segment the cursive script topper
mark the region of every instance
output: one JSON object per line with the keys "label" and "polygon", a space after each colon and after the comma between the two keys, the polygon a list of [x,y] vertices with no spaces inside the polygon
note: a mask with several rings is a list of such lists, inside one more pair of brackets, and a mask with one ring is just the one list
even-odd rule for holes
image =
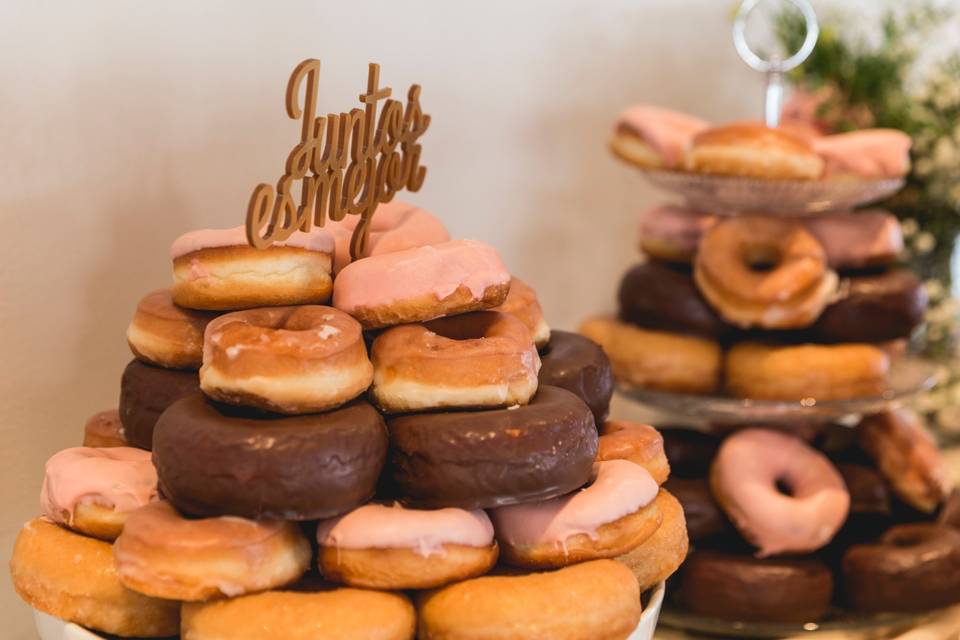
{"label": "cursive script topper", "polygon": [[369,64],[367,91],[358,97],[364,108],[354,108],[348,113],[316,115],[320,68],[320,60],[307,59],[293,70],[286,89],[286,111],[290,118],[301,121],[301,138],[288,155],[284,173],[274,186],[260,183],[251,195],[246,218],[246,233],[249,244],[259,249],[288,238],[296,230],[309,231],[313,226],[324,227],[327,218],[338,222],[348,215],[360,215],[350,243],[351,258],[358,259],[365,251],[373,214],[379,204],[391,201],[399,190],[419,191],[423,183],[427,169],[420,164],[421,145],[417,142],[430,125],[430,116],[422,111],[419,100],[421,87],[413,84],[408,91],[406,106],[390,98],[392,89],[379,87],[379,64]]}

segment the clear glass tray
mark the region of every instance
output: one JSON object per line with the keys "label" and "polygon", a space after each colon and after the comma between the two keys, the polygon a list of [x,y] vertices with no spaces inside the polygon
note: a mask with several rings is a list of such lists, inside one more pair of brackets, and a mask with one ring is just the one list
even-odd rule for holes
{"label": "clear glass tray", "polygon": [[753,214],[792,216],[807,216],[830,211],[846,210],[880,200],[897,192],[905,184],[902,178],[871,180],[844,179],[803,181],[799,180],[769,180],[639,168],[640,172],[651,184],[684,197],[691,207],[706,212],[726,215]]}
{"label": "clear glass tray", "polygon": [[720,424],[755,422],[786,424],[809,421],[833,421],[849,416],[881,412],[899,406],[915,394],[933,387],[936,381],[934,365],[926,360],[911,356],[903,356],[892,359],[887,391],[881,396],[819,401],[814,398],[792,401],[753,400],[723,396],[699,395],[621,386],[617,389],[620,395],[665,413]]}

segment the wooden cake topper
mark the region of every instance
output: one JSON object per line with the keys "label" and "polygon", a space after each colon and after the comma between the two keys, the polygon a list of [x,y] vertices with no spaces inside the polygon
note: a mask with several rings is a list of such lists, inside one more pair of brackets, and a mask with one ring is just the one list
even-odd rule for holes
{"label": "wooden cake topper", "polygon": [[[275,187],[264,183],[258,185],[251,196],[246,217],[246,231],[249,244],[257,248],[265,248],[288,237],[297,230],[309,231],[313,225],[323,227],[327,219],[338,221],[349,215],[361,216],[351,239],[350,252],[353,259],[361,257],[366,247],[372,217],[378,204],[391,201],[400,189],[418,191],[423,183],[427,168],[420,165],[421,145],[417,142],[429,126],[430,116],[423,112],[419,103],[420,85],[412,85],[408,91],[406,108],[397,100],[390,99],[392,89],[379,87],[379,64],[369,64],[367,91],[358,97],[365,106],[345,113],[316,116],[320,66],[320,60],[307,59],[294,68],[286,89],[286,110],[289,117],[302,122],[301,140],[288,154],[285,170]],[[300,102],[301,86],[305,84],[302,107]],[[385,99],[378,118],[378,103]]]}

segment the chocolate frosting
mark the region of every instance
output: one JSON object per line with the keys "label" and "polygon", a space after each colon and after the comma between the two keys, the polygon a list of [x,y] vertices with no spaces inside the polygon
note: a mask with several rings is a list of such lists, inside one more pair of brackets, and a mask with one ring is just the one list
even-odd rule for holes
{"label": "chocolate frosting", "polygon": [[541,500],[569,493],[589,481],[597,450],[598,438],[593,416],[588,408],[577,396],[563,389],[543,384],[530,404],[513,409],[432,413],[402,416],[388,420],[392,449],[392,479],[408,503],[424,507],[488,508],[503,505]]}
{"label": "chocolate frosting", "polygon": [[960,531],[960,489],[954,489],[945,501],[938,516],[938,523]]}
{"label": "chocolate frosting", "polygon": [[891,270],[880,274],[851,278],[841,283],[841,299],[828,306],[811,329],[816,337],[831,342],[881,342],[906,337],[923,321],[927,304],[926,292],[920,281],[910,272],[903,270]]}
{"label": "chocolate frosting", "polygon": [[160,415],[174,402],[185,395],[199,391],[199,379],[196,371],[191,371],[168,369],[146,364],[138,360],[132,360],[126,367],[122,375],[119,408],[120,419],[124,429],[125,436],[129,444],[142,449],[151,450],[154,427]]}
{"label": "chocolate frosting", "polygon": [[621,319],[643,328],[673,332],[686,333],[714,339],[727,335],[733,328],[723,322],[701,295],[689,272],[655,261],[635,265],[624,274],[620,284],[618,296]]}
{"label": "chocolate frosting", "polygon": [[161,492],[182,512],[202,516],[230,515],[254,519],[310,520],[338,515],[371,499],[386,457],[387,435],[382,417],[368,402],[358,399],[332,412],[295,416],[274,416],[216,404],[198,392],[175,402],[158,420],[155,432],[153,456]]}
{"label": "chocolate frosting", "polygon": [[585,337],[578,334],[559,330],[553,330],[547,347],[541,355],[541,368],[539,374],[539,384],[560,387],[577,395],[591,410],[597,425],[602,424],[609,412],[609,406],[614,387],[613,373],[609,360],[599,345]]}
{"label": "chocolate frosting", "polygon": [[731,530],[729,524],[719,507],[714,500],[709,489],[709,484],[706,478],[689,478],[671,477],[664,483],[664,488],[674,495],[682,505],[689,539],[694,542]]}
{"label": "chocolate frosting", "polygon": [[888,487],[879,472],[869,466],[851,463],[844,463],[836,465],[850,494],[850,514],[867,514],[890,515],[891,511],[891,499]]}
{"label": "chocolate frosting", "polygon": [[931,523],[917,523],[896,526],[889,529],[876,544],[855,545],[846,552],[842,562],[846,599],[851,607],[865,611],[923,611],[950,605],[960,600],[960,532],[945,526]]}
{"label": "chocolate frosting", "polygon": [[719,446],[720,440],[717,436],[692,429],[680,427],[660,427],[659,429],[664,441],[664,450],[670,465],[672,477],[704,477],[709,471],[711,463]]}

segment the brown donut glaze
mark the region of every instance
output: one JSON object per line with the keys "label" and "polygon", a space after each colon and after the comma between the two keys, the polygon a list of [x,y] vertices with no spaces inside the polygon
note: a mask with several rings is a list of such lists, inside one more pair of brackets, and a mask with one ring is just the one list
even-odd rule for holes
{"label": "brown donut glaze", "polygon": [[386,457],[387,437],[382,417],[368,402],[358,399],[332,412],[298,416],[259,415],[213,403],[199,392],[175,402],[158,420],[155,432],[153,455],[162,494],[184,513],[205,516],[230,515],[254,519],[311,520],[340,514],[371,499]]}
{"label": "brown donut glaze", "polygon": [[719,446],[720,440],[717,436],[692,429],[681,427],[659,427],[660,432],[664,440],[664,449],[671,468],[672,476],[697,478],[704,477],[708,474],[711,463]]}
{"label": "brown donut glaze", "polygon": [[137,360],[132,360],[124,370],[121,380],[121,387],[118,410],[126,439],[130,445],[151,451],[154,428],[160,415],[175,401],[186,395],[199,390],[199,379],[197,371],[167,369],[146,364]]}
{"label": "brown donut glaze", "polygon": [[954,489],[944,503],[938,516],[937,522],[941,524],[960,531],[960,489]]}
{"label": "brown donut glaze", "polygon": [[818,338],[831,342],[883,342],[906,337],[923,321],[927,305],[927,294],[921,282],[907,270],[892,270],[878,275],[855,277],[842,281],[840,288],[840,299],[827,306],[811,329]]}
{"label": "brown donut glaze", "polygon": [[516,408],[487,411],[464,411],[406,415],[388,420],[392,449],[392,480],[409,503],[425,507],[485,508],[552,498],[577,489],[590,479],[599,439],[590,409],[575,395],[563,389],[542,385],[530,404]]}
{"label": "brown donut glaze", "polygon": [[836,465],[850,494],[850,514],[868,514],[889,515],[891,511],[891,501],[889,488],[879,473],[874,469],[865,465],[849,463],[842,463]]}
{"label": "brown donut glaze", "polygon": [[728,531],[730,527],[728,522],[710,493],[709,484],[706,478],[693,478],[671,477],[663,484],[664,488],[674,495],[682,505],[689,539],[694,542]]}
{"label": "brown donut glaze", "polygon": [[610,362],[600,346],[587,338],[576,333],[553,330],[547,347],[541,355],[541,368],[539,374],[539,384],[563,388],[577,395],[592,411],[597,425],[602,424],[609,412],[609,406],[614,387],[614,380]]}

